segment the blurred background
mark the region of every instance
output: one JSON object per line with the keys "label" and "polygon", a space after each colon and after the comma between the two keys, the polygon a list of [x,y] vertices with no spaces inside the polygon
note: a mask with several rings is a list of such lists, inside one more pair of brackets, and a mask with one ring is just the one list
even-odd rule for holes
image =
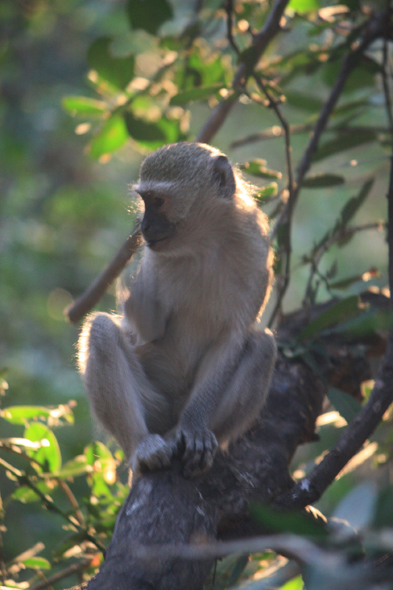
{"label": "blurred background", "polygon": [[[80,327],[65,322],[63,309],[87,287],[124,241],[132,227],[135,207],[128,192],[128,184],[137,179],[139,164],[149,149],[131,139],[111,156],[94,160],[87,152],[84,121],[73,119],[62,105],[63,97],[80,95],[96,98],[96,88],[89,73],[87,50],[97,37],[112,36],[119,56],[131,42],[137,46],[136,74],[150,77],[158,68],[160,50],[147,33],[131,35],[125,14],[126,3],[120,0],[22,0],[0,2],[0,369],[7,369],[6,378],[9,387],[3,405],[56,405],[75,400],[75,423],[56,430],[64,462],[79,454],[97,433],[91,423],[86,400],[75,366],[75,345]],[[317,163],[312,172],[333,172],[344,176],[346,183],[339,186],[302,191],[294,219],[293,270],[292,282],[284,302],[284,310],[290,311],[300,306],[309,270],[300,264],[301,258],[334,222],[345,201],[359,191],[359,184],[373,173],[376,177],[370,197],[357,215],[356,223],[385,219],[388,161],[383,141],[359,146]],[[233,141],[277,124],[273,111],[252,103],[244,96],[214,139],[214,144],[228,154],[233,162],[242,164],[252,157],[265,158],[272,169],[285,170],[283,140],[279,138],[231,149]],[[15,503],[8,504],[3,539],[7,560],[41,540],[47,545],[42,555],[48,556],[62,537],[61,518],[44,511],[38,502],[31,504]],[[337,280],[377,268],[380,274],[367,284],[379,289],[387,285],[387,251],[384,231],[358,233],[346,248],[333,247],[320,267],[326,270],[337,262]],[[345,100],[355,101],[367,97],[376,107],[357,117],[357,125],[387,126],[380,80],[374,76],[346,88]],[[320,70],[293,82],[291,90],[325,98],[331,83]],[[305,42],[306,30],[301,24],[273,44],[271,54],[288,54]],[[208,117],[212,104],[195,102],[189,109],[187,137],[194,138]],[[291,124],[304,123],[304,109],[289,101],[285,106],[285,114]],[[332,488],[324,501],[326,509],[331,509],[356,480],[349,480],[338,493]],[[24,426],[14,426],[0,418],[1,437],[22,436]],[[307,135],[293,135],[293,158],[297,165],[307,140]],[[177,2],[176,19],[167,27],[179,27],[187,12],[187,2]],[[116,308],[113,287],[100,302],[99,308],[110,311]],[[14,490],[14,484],[1,473],[0,478],[3,500]],[[77,495],[89,494],[85,479],[77,479],[75,483]],[[223,21],[217,23],[216,39],[222,37]],[[227,52],[225,58],[231,68],[235,60]],[[321,286],[319,300],[328,296]],[[354,283],[351,293],[363,287]],[[328,73],[334,82],[335,72]]]}

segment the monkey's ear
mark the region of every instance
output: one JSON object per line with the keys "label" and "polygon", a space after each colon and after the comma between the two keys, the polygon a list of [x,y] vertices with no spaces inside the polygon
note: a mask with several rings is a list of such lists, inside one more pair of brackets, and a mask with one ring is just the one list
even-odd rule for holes
{"label": "monkey's ear", "polygon": [[218,186],[218,191],[220,196],[226,198],[232,198],[236,190],[236,183],[231,164],[229,162],[226,156],[222,155],[214,157],[213,172],[214,179]]}

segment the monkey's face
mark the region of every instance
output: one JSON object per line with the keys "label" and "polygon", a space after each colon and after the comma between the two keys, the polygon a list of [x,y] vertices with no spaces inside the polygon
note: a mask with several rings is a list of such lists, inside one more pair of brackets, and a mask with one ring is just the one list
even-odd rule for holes
{"label": "monkey's face", "polygon": [[138,186],[138,192],[144,202],[145,209],[143,218],[141,224],[141,228],[143,236],[149,248],[155,251],[161,251],[169,249],[175,235],[177,225],[174,221],[170,221],[169,212],[170,214],[170,198],[163,191],[151,189],[146,190]]}

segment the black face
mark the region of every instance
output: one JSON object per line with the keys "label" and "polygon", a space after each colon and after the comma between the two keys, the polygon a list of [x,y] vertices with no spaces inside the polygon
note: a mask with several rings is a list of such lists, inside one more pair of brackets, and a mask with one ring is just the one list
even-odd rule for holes
{"label": "black face", "polygon": [[165,242],[174,234],[176,228],[176,224],[168,221],[165,212],[165,207],[166,201],[165,196],[159,194],[153,191],[140,192],[145,205],[145,211],[143,219],[141,223],[141,228],[143,236],[147,244],[151,249],[158,250],[165,246]]}

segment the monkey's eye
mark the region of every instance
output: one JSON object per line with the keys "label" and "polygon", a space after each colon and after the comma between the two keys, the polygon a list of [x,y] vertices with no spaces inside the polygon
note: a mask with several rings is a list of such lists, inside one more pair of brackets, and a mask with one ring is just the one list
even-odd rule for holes
{"label": "monkey's eye", "polygon": [[161,207],[164,203],[164,199],[160,197],[154,197],[153,200],[153,206],[157,209]]}

